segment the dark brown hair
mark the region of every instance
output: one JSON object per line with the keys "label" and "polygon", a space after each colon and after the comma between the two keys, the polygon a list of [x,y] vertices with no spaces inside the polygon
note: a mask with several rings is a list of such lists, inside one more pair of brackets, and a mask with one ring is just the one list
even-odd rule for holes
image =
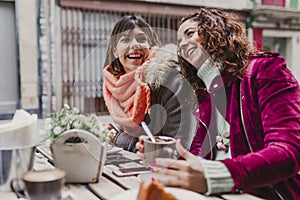
{"label": "dark brown hair", "polygon": [[[241,78],[244,70],[247,66],[249,60],[253,54],[257,51],[256,48],[252,47],[241,25],[233,15],[216,9],[212,9],[200,8],[200,10],[191,13],[183,17],[180,24],[182,24],[188,20],[198,22],[198,35],[204,38],[201,42],[201,44],[211,57],[223,64],[223,73],[228,73],[233,79],[237,78]],[[199,83],[199,81],[196,72],[191,65],[180,56],[179,61],[184,75],[194,87],[196,90],[204,86]]]}
{"label": "dark brown hair", "polygon": [[118,58],[115,58],[114,55],[113,51],[122,35],[121,33],[122,33],[128,30],[132,30],[135,28],[140,28],[147,36],[149,41],[148,41],[151,47],[160,45],[160,42],[157,35],[153,30],[149,24],[140,16],[132,15],[127,15],[123,17],[115,24],[115,25],[111,33],[109,44],[107,48],[106,59],[104,66],[110,65],[110,69],[113,74],[116,75],[123,73],[125,73],[124,69]]}

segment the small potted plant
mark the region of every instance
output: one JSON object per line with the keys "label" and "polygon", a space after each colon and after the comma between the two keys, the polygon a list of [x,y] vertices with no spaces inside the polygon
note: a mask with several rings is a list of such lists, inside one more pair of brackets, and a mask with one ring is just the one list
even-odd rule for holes
{"label": "small potted plant", "polygon": [[62,170],[66,171],[66,182],[73,183],[86,183],[97,182],[101,176],[106,157],[107,144],[116,133],[115,129],[111,129],[106,124],[100,123],[96,115],[94,114],[87,116],[80,114],[78,108],[71,108],[65,104],[63,108],[59,111],[51,114],[51,118],[46,119],[46,126],[49,131],[48,136],[50,144],[50,148],[52,153],[54,165]]}

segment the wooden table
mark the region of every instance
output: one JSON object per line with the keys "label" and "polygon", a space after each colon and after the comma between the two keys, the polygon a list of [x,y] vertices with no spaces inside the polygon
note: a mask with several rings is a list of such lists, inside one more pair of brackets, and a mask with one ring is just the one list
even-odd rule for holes
{"label": "wooden table", "polygon": [[[110,199],[119,194],[127,190],[138,189],[140,181],[137,176],[119,177],[115,176],[112,172],[112,166],[107,164],[104,168],[103,173],[98,183],[82,184],[65,184],[63,191],[63,196],[68,197],[75,200],[89,200]],[[34,166],[34,170],[38,170],[53,169],[51,153],[49,147],[45,146],[39,146],[37,150],[35,157]],[[230,194],[215,196],[204,196],[199,194],[203,199],[212,200],[219,200],[223,199],[230,200],[259,200],[261,199],[251,195],[245,194]],[[139,164],[139,158],[133,153],[123,150],[117,153]],[[13,200],[17,199],[16,195],[11,192],[0,192],[0,200]]]}

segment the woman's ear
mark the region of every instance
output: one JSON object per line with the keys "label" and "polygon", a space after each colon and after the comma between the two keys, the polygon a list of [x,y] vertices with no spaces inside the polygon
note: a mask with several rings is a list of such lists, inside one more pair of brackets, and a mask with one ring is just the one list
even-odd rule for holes
{"label": "woman's ear", "polygon": [[114,46],[113,50],[113,54],[115,58],[118,58],[119,57],[118,54],[117,50]]}

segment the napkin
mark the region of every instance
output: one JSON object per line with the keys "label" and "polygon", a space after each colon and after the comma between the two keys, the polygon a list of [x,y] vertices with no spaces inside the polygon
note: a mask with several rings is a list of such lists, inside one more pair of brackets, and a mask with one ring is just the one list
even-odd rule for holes
{"label": "napkin", "polygon": [[38,130],[38,119],[36,114],[31,114],[26,111],[21,109],[22,110],[16,110],[16,111],[12,120],[7,123],[1,124],[0,125],[0,150],[7,150],[24,148],[36,146],[41,140]]}

